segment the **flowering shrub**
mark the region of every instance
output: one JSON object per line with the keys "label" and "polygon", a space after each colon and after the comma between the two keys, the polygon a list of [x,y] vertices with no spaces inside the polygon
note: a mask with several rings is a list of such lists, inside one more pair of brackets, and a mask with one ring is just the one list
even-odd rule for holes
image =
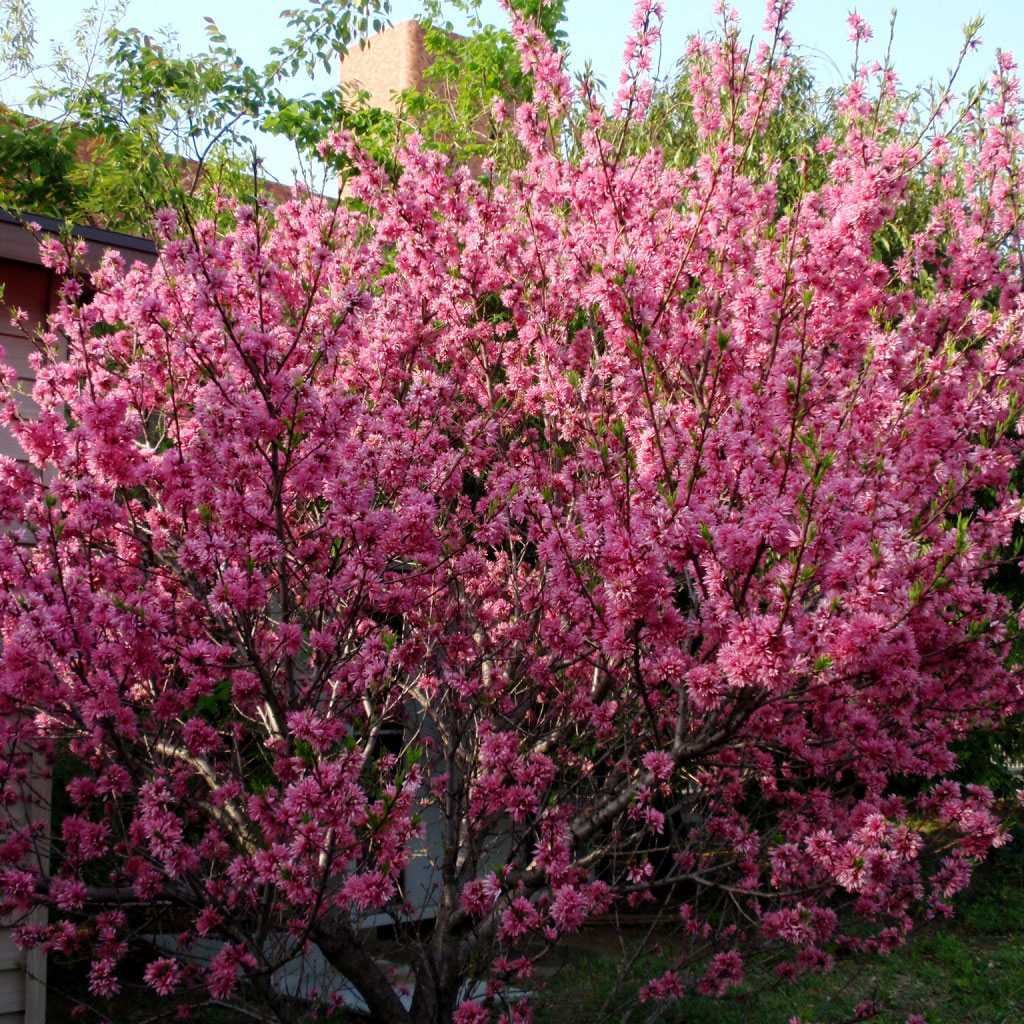
{"label": "flowering shrub", "polygon": [[[21,943],[90,957],[93,994],[116,994],[133,944],[157,931],[176,935],[150,954],[143,981],[162,997],[259,1003],[277,1020],[300,1013],[274,982],[279,966],[315,945],[382,1022],[526,1021],[529,1010],[511,997],[545,949],[598,915],[652,901],[668,906],[682,933],[680,960],[643,990],[647,1000],[726,992],[743,980],[745,951],[763,942],[784,976],[827,966],[837,943],[886,950],[902,940],[917,910],[944,912],[976,862],[1005,838],[987,790],[950,783],[955,740],[1022,709],[1019,677],[1004,666],[1011,609],[985,582],[1005,555],[1021,505],[1011,488],[1024,357],[1019,96],[1011,58],[1002,55],[988,94],[939,137],[940,109],[922,127],[905,125],[890,70],[862,66],[838,106],[835,132],[787,169],[791,181],[814,161],[819,176],[786,205],[751,155],[791,73],[782,0],[769,7],[769,42],[747,54],[728,15],[720,38],[691,41],[689,83],[701,155],[682,171],[614,148],[620,125],[644,116],[658,9],[641,1],[611,122],[585,84],[574,96],[559,57],[527,22],[515,26],[536,99],[509,112],[528,160],[509,180],[479,179],[410,139],[395,183],[340,135],[326,142],[358,170],[341,205],[301,194],[275,211],[231,206],[232,232],[160,216],[161,256],[153,269],[106,257],[87,303],[69,275],[38,355],[34,416],[19,415],[14,370],[6,369],[5,416],[27,458],[0,464],[0,697],[5,802],[32,802],[41,764],[70,763],[69,810],[56,831],[6,818],[0,848],[4,913],[50,912],[18,932]],[[407,935],[415,984],[409,1000],[365,939],[369,922],[434,922]],[[425,902],[403,881],[413,850],[427,842],[432,876]],[[574,102],[587,116],[572,160],[552,136]],[[843,901],[875,926],[843,935],[835,903]],[[58,271],[74,271],[75,252],[52,245],[43,255]],[[219,943],[206,962],[183,956],[199,940]]]}

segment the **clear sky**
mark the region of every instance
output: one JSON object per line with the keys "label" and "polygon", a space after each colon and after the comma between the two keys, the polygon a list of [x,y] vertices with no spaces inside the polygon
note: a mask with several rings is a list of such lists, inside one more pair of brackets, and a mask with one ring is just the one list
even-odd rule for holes
{"label": "clear sky", "polygon": [[[955,59],[962,41],[961,26],[977,13],[985,17],[981,49],[970,58],[963,82],[973,82],[986,74],[996,48],[1010,49],[1024,64],[1024,0],[798,0],[789,25],[795,41],[823,82],[834,83],[849,63],[852,51],[847,40],[846,14],[854,7],[873,25],[877,36],[873,43],[880,56],[886,39],[890,9],[897,6],[895,62],[902,81],[912,83],[943,75]],[[301,6],[299,0],[132,0],[125,22],[150,32],[165,26],[174,29],[186,51],[205,46],[204,15],[211,15],[244,58],[258,64],[283,32],[278,12],[286,6]],[[614,84],[633,0],[568,0],[568,29],[574,67],[591,60],[600,78]],[[666,14],[661,67],[666,73],[679,56],[688,35],[711,28],[713,0],[664,0]],[[87,0],[34,0],[41,57],[52,40],[66,40]],[[262,153],[269,169],[279,178],[290,181],[294,159],[286,142],[269,139]],[[747,32],[758,33],[763,19],[764,0],[732,0]],[[393,0],[392,21],[415,16],[422,0]],[[484,16],[499,25],[505,22],[497,0],[484,0]],[[4,98],[18,102],[18,83],[7,82],[3,90]],[[309,86],[328,85],[328,75]]]}

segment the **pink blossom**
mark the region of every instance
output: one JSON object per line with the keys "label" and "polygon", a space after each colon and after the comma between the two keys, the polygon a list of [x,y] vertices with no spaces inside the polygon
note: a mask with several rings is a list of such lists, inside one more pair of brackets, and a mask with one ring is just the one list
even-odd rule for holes
{"label": "pink blossom", "polygon": [[873,36],[873,32],[870,26],[859,14],[854,11],[849,14],[847,21],[849,28],[849,37],[850,41],[857,43],[869,41]]}
{"label": "pink blossom", "polygon": [[639,998],[641,1002],[652,1001],[665,1001],[682,998],[685,994],[685,987],[678,973],[670,970],[647,983],[640,991]]}
{"label": "pink blossom", "polygon": [[174,992],[180,981],[181,969],[179,963],[175,960],[167,958],[162,958],[153,961],[147,965],[144,974],[145,982],[161,996],[167,996]]}
{"label": "pink blossom", "polygon": [[[643,997],[721,996],[743,982],[742,941],[773,942],[788,953],[779,978],[829,969],[836,948],[885,953],[904,942],[919,914],[948,914],[980,861],[1009,838],[993,793],[955,782],[960,740],[1024,711],[1019,668],[1009,661],[1015,609],[990,583],[1020,521],[1018,412],[1024,399],[1024,288],[1016,244],[1021,235],[1022,101],[1013,58],[1000,54],[983,103],[963,124],[941,110],[923,136],[889,68],[859,67],[830,112],[830,132],[790,166],[768,159],[799,68],[785,25],[790,0],[767,4],[768,38],[748,47],[734,11],[720,3],[721,30],[686,44],[687,163],[645,147],[662,6],[635,3],[622,75],[607,101],[593,81],[573,87],[563,53],[534,22],[511,18],[531,99],[493,112],[516,169],[463,167],[411,132],[382,167],[351,132],[332,132],[321,146],[353,171],[340,204],[299,189],[273,211],[218,195],[209,220],[157,215],[160,250],[152,266],[109,256],[90,272],[81,247],[41,234],[41,259],[58,277],[54,311],[40,328],[30,396],[20,367],[0,362],[0,424],[24,455],[0,465],[0,773],[3,805],[30,809],[0,820],[0,912],[29,919],[18,940],[88,959],[96,999],[116,993],[132,935],[178,928],[180,949],[226,942],[209,964],[150,963],[146,982],[158,993],[207,988],[215,999],[259,999],[245,975],[268,976],[315,944],[383,1020],[403,985],[357,937],[388,914],[415,948],[411,968],[428,1004],[469,963],[496,997],[540,950],[621,903],[637,907],[677,881],[702,896],[680,909],[680,926],[707,957],[705,975],[672,961]],[[47,777],[60,769],[70,806],[51,837]],[[527,1009],[463,1004],[463,1023]],[[437,912],[434,931],[415,928],[424,901]],[[845,935],[834,897],[862,920]],[[720,921],[716,888],[737,913]],[[871,32],[851,14],[856,45]]]}
{"label": "pink blossom", "polygon": [[231,944],[225,944],[212,959],[209,970],[209,987],[211,994],[215,999],[228,999],[236,988],[240,974],[256,967],[256,959],[251,953],[239,946]]}
{"label": "pink blossom", "polygon": [[698,991],[706,995],[716,995],[721,996],[731,988],[741,984],[744,976],[742,956],[736,951],[716,953],[697,986]]}
{"label": "pink blossom", "polygon": [[453,1016],[453,1024],[489,1024],[491,1016],[483,1004],[477,1001],[471,1001],[460,1004],[456,1009]]}

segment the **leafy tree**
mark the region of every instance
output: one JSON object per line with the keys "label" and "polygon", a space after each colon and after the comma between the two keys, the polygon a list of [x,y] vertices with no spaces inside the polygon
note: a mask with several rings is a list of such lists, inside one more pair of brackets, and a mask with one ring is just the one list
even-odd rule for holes
{"label": "leafy tree", "polygon": [[36,41],[35,32],[35,16],[27,0],[0,0],[0,12],[3,20],[0,29],[0,64],[8,75],[28,73],[32,66],[32,56]]}
{"label": "leafy tree", "polygon": [[[490,111],[496,97],[513,103],[529,98],[529,77],[523,73],[511,34],[481,21],[478,0],[458,0],[445,8],[438,0],[425,2],[426,45],[432,57],[426,90],[407,92],[401,118],[372,107],[361,94],[335,86],[315,96],[296,95],[287,88],[294,76],[321,66],[333,72],[344,51],[384,25],[387,2],[322,0],[285,13],[289,34],[262,69],[245,64],[212,19],[208,19],[209,48],[201,54],[181,54],[173,37],[157,39],[121,25],[125,5],[90,7],[76,29],[74,49],[59,50],[51,66],[40,68],[33,60],[34,31],[30,8],[19,0],[17,20],[12,10],[5,63],[22,77],[35,75],[38,82],[29,107],[57,112],[52,122],[9,110],[0,139],[0,202],[7,207],[148,234],[156,211],[168,206],[196,218],[214,211],[218,196],[252,197],[260,171],[251,134],[254,127],[290,139],[311,176],[316,147],[327,132],[343,126],[358,136],[364,149],[383,162],[391,161],[397,143],[413,127],[460,160],[495,159],[504,167],[522,160],[513,133],[499,131]],[[564,46],[564,1],[549,5],[523,0],[512,7],[539,19],[551,38]],[[454,9],[467,16],[472,30],[466,37],[453,33],[446,15]],[[328,174],[339,168],[331,159]]]}
{"label": "leafy tree", "polygon": [[0,151],[3,155],[0,164],[0,195],[5,206],[60,217],[64,211],[82,208],[85,197],[85,188],[73,180],[77,164],[76,141],[72,132],[61,130],[8,109],[0,112]]}
{"label": "leafy tree", "polygon": [[[90,991],[100,1006],[130,982],[129,953],[145,956],[144,984],[177,1009],[225,1002],[275,1021],[301,1020],[310,1009],[284,987],[285,966],[314,947],[383,1024],[523,1022],[534,961],[594,916],[655,902],[681,929],[678,960],[647,985],[632,1013],[654,1020],[683,991],[722,995],[741,981],[747,957],[772,959],[783,976],[827,967],[838,948],[891,949],[920,912],[945,912],[979,860],[1007,839],[990,791],[957,784],[955,746],[976,727],[997,727],[1022,710],[1011,601],[988,584],[1006,559],[1023,506],[1013,482],[1024,375],[1020,94],[1011,59],[1001,54],[989,91],[939,132],[948,96],[918,125],[885,72],[858,66],[832,122],[787,183],[752,156],[793,84],[780,0],[770,8],[769,45],[748,51],[734,25],[691,44],[686,84],[695,127],[689,164],[625,142],[655,97],[645,71],[659,31],[655,4],[638,3],[624,84],[605,111],[586,82],[575,92],[545,31],[518,20],[513,30],[533,83],[513,119],[525,163],[505,180],[476,176],[410,137],[392,177],[341,132],[323,143],[353,171],[344,203],[300,197],[275,212],[230,203],[230,228],[160,213],[161,256],[153,269],[107,259],[84,302],[72,243],[45,242],[43,257],[66,281],[41,349],[33,417],[22,415],[14,370],[5,371],[3,415],[27,456],[0,467],[0,774],[4,806],[45,803],[39,768],[67,756],[69,813],[56,834],[10,816],[0,826],[0,914],[50,913],[18,930],[20,943],[91,960]],[[367,930],[383,918],[396,924],[408,979],[385,960]],[[409,890],[404,871],[426,841],[427,893]],[[551,125],[579,125],[572,154],[551,145]]]}
{"label": "leafy tree", "polygon": [[[253,128],[284,135],[296,143],[298,157],[309,156],[325,133],[348,123],[370,138],[380,115],[342,97],[338,86],[314,96],[293,96],[289,88],[293,77],[321,65],[333,71],[347,48],[383,26],[389,7],[387,0],[310,0],[304,7],[284,12],[286,34],[263,67],[248,66],[212,20],[208,17],[209,48],[198,54],[181,54],[173,38],[154,38],[135,29],[120,27],[125,5],[90,7],[76,30],[73,51],[59,49],[51,66],[34,69],[37,85],[30,98],[30,107],[57,112],[51,123],[10,113],[0,136],[0,203],[17,211],[43,213],[149,235],[156,211],[169,206],[195,218],[212,213],[222,195],[254,197],[263,172],[253,147]],[[33,65],[24,42],[15,54],[8,54],[8,64]]]}
{"label": "leafy tree", "polygon": [[[431,147],[441,149],[455,159],[478,167],[485,159],[501,171],[520,165],[524,156],[513,131],[509,130],[495,109],[495,103],[508,107],[531,99],[533,81],[523,69],[512,32],[484,22],[480,14],[480,0],[425,0],[422,19],[425,27],[424,44],[431,61],[425,71],[425,88],[405,92],[402,114],[407,127],[415,127]],[[536,0],[515,0],[508,5],[510,11],[537,23],[554,46],[564,51],[568,42],[563,25],[565,18],[565,1],[543,2]],[[455,33],[449,14],[458,11],[470,26],[468,34]]]}

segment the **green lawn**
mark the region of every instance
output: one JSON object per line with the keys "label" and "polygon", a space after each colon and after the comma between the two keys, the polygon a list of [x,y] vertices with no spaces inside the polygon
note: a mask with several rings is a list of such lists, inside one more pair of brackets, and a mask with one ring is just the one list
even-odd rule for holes
{"label": "green lawn", "polygon": [[[755,977],[725,1000],[690,998],[665,1007],[664,1024],[786,1024],[794,1015],[804,1024],[846,1024],[854,1019],[854,1007],[869,999],[880,1007],[869,1019],[880,1024],[903,1024],[911,1013],[922,1014],[929,1024],[1022,1024],[1024,1020],[1024,850],[1019,842],[1013,848],[1001,852],[979,875],[970,893],[962,899],[959,916],[953,921],[921,926],[907,945],[887,957],[854,956],[841,960],[830,974],[810,977],[783,987],[769,977]],[[616,961],[610,956],[588,951],[570,956],[566,965],[549,980],[538,1010],[538,1024],[617,1024],[638,1019],[636,991],[643,979],[640,972],[615,992]]]}

